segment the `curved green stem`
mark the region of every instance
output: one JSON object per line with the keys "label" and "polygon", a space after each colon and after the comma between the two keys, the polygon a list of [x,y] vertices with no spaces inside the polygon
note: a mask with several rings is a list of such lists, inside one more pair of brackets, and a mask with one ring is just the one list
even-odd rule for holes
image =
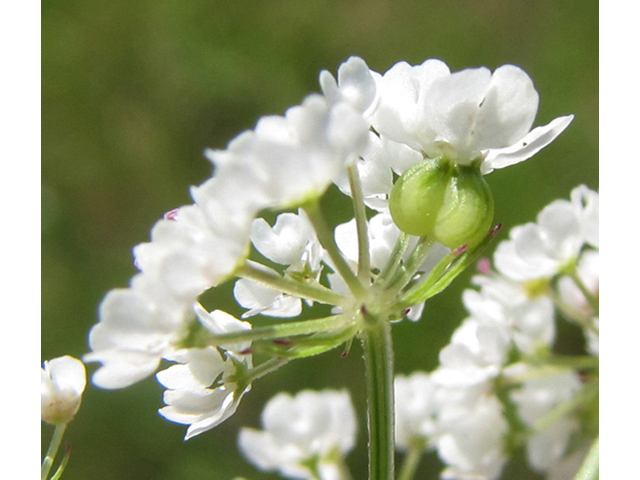
{"label": "curved green stem", "polygon": [[258,264],[248,261],[235,274],[240,277],[251,280],[284,293],[325,304],[334,305],[341,305],[345,299],[342,296],[325,287],[318,283],[304,283],[283,277],[272,271],[261,268]]}
{"label": "curved green stem", "polygon": [[290,359],[274,358],[266,361],[254,368],[248,370],[246,380],[250,383],[264,376],[277,370],[288,363],[289,363]]}
{"label": "curved green stem", "polygon": [[367,396],[368,401],[369,455],[369,480],[392,480],[394,476],[394,402],[393,379],[393,352],[390,323],[384,318],[374,316],[369,317],[365,314],[367,324],[363,332],[363,344],[366,373]]}
{"label": "curved green stem", "polygon": [[594,295],[587,287],[582,280],[578,274],[577,269],[575,262],[571,262],[570,264],[563,269],[565,274],[570,278],[579,289],[586,299],[593,310],[596,316],[599,316],[599,298]]}
{"label": "curved green stem", "polygon": [[354,208],[354,215],[356,222],[358,245],[358,270],[357,275],[359,280],[364,284],[369,284],[370,280],[370,252],[366,211],[362,186],[355,162],[348,167],[348,174],[352,199]]}
{"label": "curved green stem", "polygon": [[208,344],[212,346],[220,346],[244,342],[275,339],[316,333],[319,332],[327,332],[344,328],[347,322],[339,322],[340,315],[335,315],[329,317],[318,319],[253,328],[250,330],[245,330],[221,334],[212,334],[208,340]]}
{"label": "curved green stem", "polygon": [[41,480],[45,480],[47,479],[52,466],[64,435],[65,429],[66,431],[67,424],[59,424],[55,426],[54,433],[48,448],[45,458],[42,463],[41,472]]}
{"label": "curved green stem", "polygon": [[425,449],[425,442],[422,440],[412,442],[409,450],[403,460],[403,463],[397,480],[412,480],[414,477]]}
{"label": "curved green stem", "polygon": [[403,232],[402,231],[397,240],[388,262],[386,266],[382,270],[374,283],[380,287],[385,288],[390,280],[392,279],[397,272],[401,264],[403,257],[409,246],[410,235]]}
{"label": "curved green stem", "polygon": [[434,242],[424,237],[420,237],[419,241],[411,255],[407,260],[405,269],[400,276],[394,279],[388,288],[394,292],[400,292],[413,278],[416,274],[431,250],[434,244]]}
{"label": "curved green stem", "polygon": [[599,437],[594,440],[594,441],[581,467],[573,480],[597,480],[599,477]]}
{"label": "curved green stem", "polygon": [[313,226],[320,243],[329,255],[335,268],[355,296],[361,299],[365,294],[365,289],[363,285],[353,272],[340,251],[333,236],[333,232],[326,223],[321,211],[318,203],[316,202],[305,205],[304,210],[309,218]]}

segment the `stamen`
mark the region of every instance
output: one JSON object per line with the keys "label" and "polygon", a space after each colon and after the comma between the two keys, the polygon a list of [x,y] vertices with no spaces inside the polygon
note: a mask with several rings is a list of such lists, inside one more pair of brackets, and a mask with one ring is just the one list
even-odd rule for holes
{"label": "stamen", "polygon": [[168,220],[175,220],[179,211],[179,208],[177,208],[167,212],[163,215],[163,219]]}
{"label": "stamen", "polygon": [[486,275],[490,274],[492,269],[491,262],[488,258],[484,257],[480,259],[479,259],[476,266],[478,272],[484,275]]}

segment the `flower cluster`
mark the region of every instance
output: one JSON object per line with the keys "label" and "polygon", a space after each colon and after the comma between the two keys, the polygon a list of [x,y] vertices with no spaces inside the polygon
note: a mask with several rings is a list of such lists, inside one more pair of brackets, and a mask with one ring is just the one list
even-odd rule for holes
{"label": "flower cluster", "polygon": [[246,428],[242,429],[239,436],[239,447],[246,457],[261,470],[270,471],[277,470],[284,478],[329,480],[345,478],[343,458],[354,447],[357,428],[356,417],[349,395],[346,391],[337,391],[325,390],[320,392],[302,391],[293,397],[284,393],[278,394],[267,403],[262,413],[263,431]]}
{"label": "flower cluster", "polygon": [[[212,177],[190,191],[194,203],[168,212],[152,229],[150,241],[133,248],[137,270],[128,287],[111,290],[100,304],[99,321],[89,333],[90,352],[84,360],[102,362],[92,381],[102,388],[124,388],[157,372],[163,359],[177,364],[157,373],[157,380],[167,389],[161,414],[169,420],[188,425],[187,439],[216,425],[233,413],[252,381],[296,358],[317,354],[350,341],[365,329],[365,310],[385,322],[420,318],[424,301],[446,287],[491,237],[493,201],[482,175],[527,159],[554,140],[571,122],[572,116],[560,117],[548,124],[531,130],[538,106],[538,95],[529,76],[517,66],[505,65],[492,72],[482,67],[452,73],[444,62],[432,59],[414,67],[401,61],[383,75],[369,69],[363,60],[354,56],[339,67],[337,79],[324,70],[320,76],[321,94],[312,94],[282,115],[261,118],[254,129],[236,136],[225,150],[207,150],[206,155],[215,168]],[[289,322],[268,327],[255,327],[215,308],[211,313],[198,303],[203,292],[235,278],[235,301],[246,310],[243,318],[259,315],[284,318],[298,316],[305,305],[330,304],[333,316],[302,322]],[[322,218],[318,201],[332,183],[354,200],[354,219],[333,229]],[[479,361],[480,370],[490,370],[492,358],[477,358],[469,351],[469,362]],[[272,226],[261,215],[267,210],[281,212]],[[503,355],[507,340],[495,341],[495,356]],[[407,226],[417,216],[422,220],[417,233]],[[269,359],[254,366],[255,354],[266,355]],[[478,326],[464,326],[472,337]],[[568,285],[563,296],[575,294]]]}
{"label": "flower cluster", "polygon": [[[557,200],[543,209],[535,222],[513,228],[509,239],[499,244],[494,256],[495,272],[486,258],[479,262],[480,273],[472,280],[478,289],[465,290],[462,301],[470,315],[453,334],[451,341],[440,353],[440,366],[429,374],[418,372],[408,377],[396,377],[396,400],[397,447],[402,450],[435,447],[447,467],[442,478],[497,478],[508,459],[509,450],[524,442],[530,466],[539,472],[548,472],[558,465],[568,450],[572,438],[580,446],[589,435],[588,428],[580,422],[580,413],[597,407],[598,369],[598,202],[598,194],[583,185],[573,190],[570,200]],[[577,323],[583,331],[588,355],[580,357],[562,355],[552,352],[556,335],[556,316],[558,311],[565,320]]]}

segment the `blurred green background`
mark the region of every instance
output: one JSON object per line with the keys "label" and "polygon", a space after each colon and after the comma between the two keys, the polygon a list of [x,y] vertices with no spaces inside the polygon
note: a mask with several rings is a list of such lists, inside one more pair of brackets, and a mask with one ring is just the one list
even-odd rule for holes
{"label": "blurred green background", "polygon": [[[432,57],[444,59],[453,70],[483,65],[493,69],[508,62],[520,65],[532,76],[542,99],[536,125],[544,124],[559,115],[576,114],[574,123],[554,144],[521,166],[493,172],[488,178],[496,200],[496,221],[505,224],[501,239],[511,226],[533,220],[539,209],[557,197],[566,197],[579,182],[598,189],[598,2],[579,0],[437,0],[320,1],[316,0],[110,0],[62,0],[42,3],[42,359],[86,353],[86,332],[96,321],[96,307],[108,289],[125,286],[132,275],[131,247],[148,239],[150,226],[166,211],[190,202],[187,186],[202,183],[212,172],[202,153],[205,147],[223,148],[241,130],[253,127],[260,115],[281,114],[310,92],[319,91],[316,78],[322,68],[334,72],[349,55],[361,55],[373,70],[384,72],[400,59],[416,64]],[[216,429],[183,443],[184,427],[164,421],[155,411],[162,406],[161,389],[152,378],[123,391],[103,391],[89,385],[82,408],[66,434],[74,453],[64,477],[71,479],[186,479],[277,478],[260,473],[243,460],[235,445],[239,426],[258,426],[260,410],[267,400],[281,389],[294,393],[305,388],[349,388],[360,417],[359,446],[348,458],[355,480],[366,479],[366,448],[364,381],[360,346],[343,359],[337,351],[295,362],[256,383],[233,417]],[[397,372],[403,373],[434,368],[438,353],[465,314],[459,297],[472,272],[467,272],[446,292],[431,300],[420,323],[401,322],[394,327]],[[504,479],[540,479],[516,460],[508,466]],[[437,479],[438,459],[434,454],[424,459],[418,479]],[[220,294],[218,306],[237,314],[241,311]],[[45,449],[53,428],[43,424],[42,444]],[[350,212],[341,209],[334,218],[344,220]],[[345,204],[339,193],[331,192],[337,205]]]}

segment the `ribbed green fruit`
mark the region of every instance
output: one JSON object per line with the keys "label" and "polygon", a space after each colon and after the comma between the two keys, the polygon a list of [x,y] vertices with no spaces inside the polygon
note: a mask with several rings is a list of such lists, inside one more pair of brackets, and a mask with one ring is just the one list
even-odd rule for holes
{"label": "ribbed green fruit", "polygon": [[478,167],[473,165],[459,166],[451,163],[447,158],[429,159],[405,172],[394,185],[389,198],[390,212],[395,223],[400,230],[411,235],[428,237],[450,248],[456,248],[465,244],[473,246],[479,243],[487,234],[493,221],[494,207],[492,194]]}

